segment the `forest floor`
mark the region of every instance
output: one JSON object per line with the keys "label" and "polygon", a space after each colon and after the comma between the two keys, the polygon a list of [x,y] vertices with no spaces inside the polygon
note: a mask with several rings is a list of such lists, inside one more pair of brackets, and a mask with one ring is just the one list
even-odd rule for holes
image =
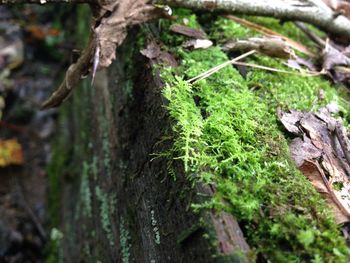
{"label": "forest floor", "polygon": [[[47,21],[52,12],[40,14],[34,6],[27,6],[20,9],[0,7],[0,95],[2,116],[0,120],[0,214],[0,262],[42,262],[43,260],[46,242],[50,234],[46,230],[48,220],[47,213],[47,181],[46,166],[50,158],[51,150],[50,142],[55,130],[55,110],[39,111],[40,104],[53,88],[61,68],[60,61],[61,61],[60,50],[53,52],[53,46],[57,47],[57,40],[60,34],[60,30],[55,28]],[[16,152],[9,156],[5,151]]]}

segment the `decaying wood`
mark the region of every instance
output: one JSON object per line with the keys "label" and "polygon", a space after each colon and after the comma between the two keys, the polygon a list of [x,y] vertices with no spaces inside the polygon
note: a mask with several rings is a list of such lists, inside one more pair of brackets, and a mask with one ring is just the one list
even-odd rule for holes
{"label": "decaying wood", "polygon": [[[215,211],[210,211],[209,215],[214,227],[218,241],[218,251],[225,255],[229,255],[233,254],[239,250],[243,255],[247,255],[251,252],[250,248],[245,239],[242,231],[237,221],[231,214],[224,212],[215,213]],[[202,185],[198,186],[200,192],[209,196],[212,197],[217,193],[216,187],[212,184],[207,185]],[[247,262],[245,258],[243,257],[238,259],[237,258],[237,262]],[[225,200],[220,200],[223,202]]]}
{"label": "decaying wood", "polygon": [[268,16],[286,20],[307,22],[316,26],[330,33],[341,36],[344,38],[350,39],[350,21],[345,16],[341,15],[337,16],[334,11],[321,0],[240,0],[169,0],[157,0],[155,2],[172,6],[177,6],[206,11],[211,11],[260,16]]}
{"label": "decaying wood", "polygon": [[225,43],[223,47],[224,51],[237,51],[246,52],[251,50],[255,50],[263,54],[273,57],[285,58],[286,59],[291,58],[296,56],[290,46],[283,39],[276,37],[270,37],[260,38],[254,37],[249,39],[237,40],[230,40]]}
{"label": "decaying wood", "polygon": [[315,55],[314,53],[310,51],[307,47],[302,44],[279,33],[270,29],[259,24],[254,23],[245,19],[237,17],[237,16],[230,15],[226,15],[225,17],[236,22],[253,30],[262,34],[267,37],[278,37],[285,41],[288,45],[301,52],[311,57],[314,57]]}
{"label": "decaying wood", "polygon": [[291,156],[297,166],[316,188],[324,197],[332,208],[337,223],[342,223],[350,221],[350,178],[349,145],[349,141],[346,135],[346,131],[339,120],[332,117],[326,108],[322,108],[318,113],[305,113],[297,111],[283,112],[279,112],[279,116],[280,120],[286,129],[293,134],[299,136],[290,142],[290,150]]}

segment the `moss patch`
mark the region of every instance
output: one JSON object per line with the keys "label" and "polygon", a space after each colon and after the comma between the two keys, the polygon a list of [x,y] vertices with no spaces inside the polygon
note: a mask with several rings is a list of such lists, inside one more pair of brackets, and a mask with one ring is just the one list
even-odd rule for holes
{"label": "moss patch", "polygon": [[95,192],[96,196],[100,203],[100,218],[102,227],[105,232],[111,246],[115,245],[113,233],[111,228],[110,213],[110,209],[108,196],[100,187],[96,186],[95,188]]}
{"label": "moss patch", "polygon": [[[326,81],[320,78],[306,78],[268,73],[257,70],[250,71],[246,80],[232,67],[227,67],[212,76],[193,85],[184,81],[229,59],[217,46],[208,49],[189,52],[180,48],[174,48],[173,52],[182,60],[178,69],[166,69],[162,71],[162,76],[166,83],[163,93],[169,102],[168,108],[173,121],[173,130],[176,138],[174,147],[185,164],[185,169],[190,179],[196,182],[211,183],[217,186],[218,192],[212,199],[204,203],[192,205],[196,209],[213,208],[230,212],[240,220],[250,246],[273,262],[299,262],[303,261],[326,262],[346,262],[350,252],[333,219],[329,208],[305,177],[296,169],[289,159],[287,142],[279,128],[275,112],[277,106],[288,107],[307,110],[314,110],[332,100],[340,101],[336,90]],[[280,61],[257,56],[255,59],[270,66],[283,67]],[[226,23],[216,22],[217,27],[222,26],[226,28],[216,28],[216,32],[225,32],[231,21]],[[320,89],[324,90],[326,95],[324,100],[318,100],[317,95]],[[167,37],[163,37],[167,44],[174,45],[174,39]],[[242,32],[246,31],[237,24],[230,29]],[[259,83],[259,91],[254,92],[251,88]],[[180,14],[177,24],[183,20]]]}

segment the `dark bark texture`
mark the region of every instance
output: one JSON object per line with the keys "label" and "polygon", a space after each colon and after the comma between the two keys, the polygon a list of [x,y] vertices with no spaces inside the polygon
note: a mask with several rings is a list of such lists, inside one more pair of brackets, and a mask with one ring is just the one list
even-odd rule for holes
{"label": "dark bark texture", "polygon": [[194,213],[190,203],[201,201],[203,195],[211,196],[216,190],[209,186],[193,185],[183,172],[183,164],[179,161],[173,161],[171,157],[163,157],[164,153],[169,153],[172,146],[171,133],[171,124],[166,108],[166,102],[161,93],[163,83],[151,62],[140,54],[135,30],[117,52],[117,61],[107,70],[99,72],[93,88],[87,82],[80,87],[61,112],[61,137],[65,137],[65,144],[66,168],[60,173],[66,175],[59,179],[61,187],[59,220],[64,236],[58,249],[59,257],[65,262],[219,262],[246,262],[242,255],[249,252],[249,248],[237,223],[232,216],[224,213],[217,214],[213,211]]}

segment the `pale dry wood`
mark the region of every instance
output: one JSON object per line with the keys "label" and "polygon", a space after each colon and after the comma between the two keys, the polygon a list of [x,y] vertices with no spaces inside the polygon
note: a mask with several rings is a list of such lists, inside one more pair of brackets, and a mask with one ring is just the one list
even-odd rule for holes
{"label": "pale dry wood", "polygon": [[314,25],[330,33],[338,35],[348,39],[350,39],[350,21],[344,16],[336,13],[321,0],[156,0],[155,3],[188,8],[206,11],[224,12],[225,13],[275,17],[283,20],[300,21],[306,22]]}
{"label": "pale dry wood", "polygon": [[[330,33],[335,34],[350,39],[350,21],[344,16],[333,10],[321,0],[155,0],[146,2],[157,4],[164,4],[173,7],[183,7],[200,10],[221,12],[235,14],[239,14],[276,17],[283,20],[302,21],[312,24]],[[10,0],[0,0],[0,4],[31,3],[43,4],[48,3],[92,3],[101,4],[101,1],[95,0]],[[112,2],[133,2],[128,0],[127,0],[125,1],[109,1]]]}

